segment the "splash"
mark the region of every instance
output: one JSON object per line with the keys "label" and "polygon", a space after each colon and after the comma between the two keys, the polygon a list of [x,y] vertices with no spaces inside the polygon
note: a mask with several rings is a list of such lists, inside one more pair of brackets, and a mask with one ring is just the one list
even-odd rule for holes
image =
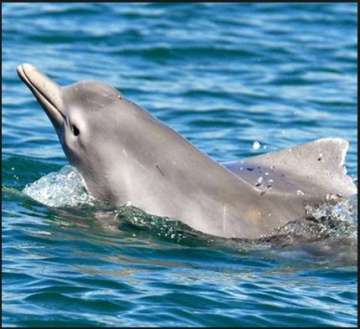
{"label": "splash", "polygon": [[330,218],[334,220],[343,221],[347,221],[357,225],[357,195],[353,195],[351,198],[342,200],[338,202],[332,203],[326,203],[316,207],[313,207],[308,205],[305,207],[307,214],[313,217],[314,219],[319,220],[322,218]]}
{"label": "splash", "polygon": [[209,236],[195,230],[178,220],[167,217],[162,217],[149,214],[138,208],[130,205],[125,205],[116,209],[115,212],[116,217],[119,221],[119,227],[121,230],[142,231],[151,233],[157,235],[159,238],[185,244],[196,244],[205,242],[205,243],[209,242]]}
{"label": "splash", "polygon": [[74,167],[67,165],[62,168],[59,172],[53,172],[30,184],[26,185],[23,191],[25,194],[37,201],[51,207],[73,207],[86,204],[89,205],[93,205],[95,200],[92,196],[87,193],[84,180],[80,174]]}
{"label": "splash", "polygon": [[284,245],[324,240],[331,240],[346,239],[357,240],[357,195],[352,198],[339,201],[332,203],[325,203],[318,206],[312,206],[308,205],[305,207],[307,215],[304,219],[292,221],[281,227],[275,230],[275,234],[271,236],[275,241],[278,240]]}

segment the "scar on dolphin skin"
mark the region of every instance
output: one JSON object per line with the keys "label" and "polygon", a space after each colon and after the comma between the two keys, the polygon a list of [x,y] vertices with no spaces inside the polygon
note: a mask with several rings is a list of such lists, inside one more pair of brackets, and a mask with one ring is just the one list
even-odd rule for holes
{"label": "scar on dolphin skin", "polygon": [[159,171],[162,176],[165,176],[164,172],[162,170],[159,165],[156,165],[156,167]]}

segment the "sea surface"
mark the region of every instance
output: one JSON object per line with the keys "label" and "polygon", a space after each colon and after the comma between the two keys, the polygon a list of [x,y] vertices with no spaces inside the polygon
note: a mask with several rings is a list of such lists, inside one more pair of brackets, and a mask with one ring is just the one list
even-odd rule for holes
{"label": "sea surface", "polygon": [[341,204],[314,210],[316,220],[309,226],[290,227],[284,241],[241,241],[216,239],[193,231],[178,221],[150,216],[130,207],[116,209],[94,202],[85,191],[78,173],[69,166],[50,122],[28,89],[16,75],[16,66],[25,62],[31,63],[61,84],[68,84],[87,79],[101,80],[110,84],[172,128],[214,159],[223,162],[273,151],[325,137],[341,137],[351,142],[345,163],[349,174],[357,182],[357,13],[356,4],[178,4],[2,4],[2,6],[2,271],[2,326],[357,326],[357,196]]}

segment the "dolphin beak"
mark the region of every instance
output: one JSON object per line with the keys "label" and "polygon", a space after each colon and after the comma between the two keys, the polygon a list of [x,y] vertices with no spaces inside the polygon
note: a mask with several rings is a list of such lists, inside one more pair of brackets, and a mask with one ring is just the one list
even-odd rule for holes
{"label": "dolphin beak", "polygon": [[19,76],[23,81],[29,88],[37,99],[45,111],[55,128],[55,129],[59,129],[63,125],[65,121],[65,116],[63,106],[61,91],[61,87],[45,75],[38,71],[34,66],[25,63],[17,67],[17,72]]}

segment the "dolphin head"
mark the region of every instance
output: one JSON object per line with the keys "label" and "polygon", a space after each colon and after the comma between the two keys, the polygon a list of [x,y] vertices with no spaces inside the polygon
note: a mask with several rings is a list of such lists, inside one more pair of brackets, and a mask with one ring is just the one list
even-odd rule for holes
{"label": "dolphin head", "polygon": [[[17,67],[18,74],[37,99],[52,123],[60,140],[63,149],[71,165],[75,166],[82,174],[88,187],[97,197],[109,199],[104,183],[108,167],[115,159],[111,159],[111,154],[117,151],[108,149],[114,144],[108,142],[112,135],[112,131],[118,135],[122,126],[126,126],[126,111],[130,108],[119,92],[107,84],[90,80],[63,87],[59,85],[30,64],[22,64]],[[109,117],[114,118],[109,121]]]}

